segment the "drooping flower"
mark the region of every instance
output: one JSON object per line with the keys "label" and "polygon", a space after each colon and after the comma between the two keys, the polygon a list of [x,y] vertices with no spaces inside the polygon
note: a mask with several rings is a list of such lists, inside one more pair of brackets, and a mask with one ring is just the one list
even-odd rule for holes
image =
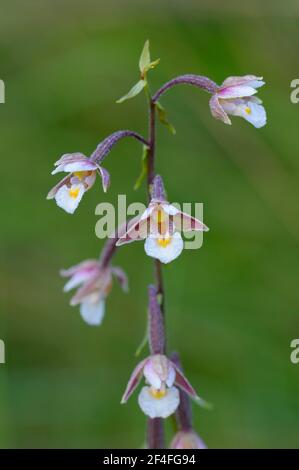
{"label": "drooping flower", "polygon": [[206,449],[207,447],[200,437],[199,437],[197,433],[191,429],[189,430],[182,430],[177,432],[172,441],[170,445],[171,450],[172,449],[183,449],[181,450],[188,449]]}
{"label": "drooping flower", "polygon": [[148,385],[142,388],[138,398],[138,402],[140,407],[145,414],[151,418],[158,418],[156,417],[166,418],[175,412],[180,403],[180,397],[178,387],[182,389],[192,397],[199,400],[195,391],[186,378],[173,362],[168,359],[164,354],[156,354],[147,358],[139,363],[133,372],[121,401],[122,404],[126,403],[140,382],[143,375]]}
{"label": "drooping flower", "polygon": [[217,119],[221,120],[227,124],[231,124],[231,121],[228,115],[240,116],[252,124],[257,128],[263,127],[266,123],[266,113],[261,100],[254,96],[257,92],[257,89],[265,84],[261,77],[257,77],[253,75],[247,75],[242,77],[228,77],[217,90],[213,94],[210,100],[210,107],[212,115]]}
{"label": "drooping flower", "polygon": [[61,270],[61,276],[70,278],[64,287],[65,293],[78,286],[78,289],[70,301],[71,306],[80,305],[80,313],[83,319],[90,325],[100,325],[103,319],[105,311],[105,300],[112,287],[112,276],[114,275],[120,283],[124,291],[128,290],[127,278],[124,272],[118,267],[107,266],[103,268],[98,260],[86,260],[66,270]]}
{"label": "drooping flower", "polygon": [[151,201],[148,207],[140,217],[134,218],[127,231],[120,238],[117,243],[118,246],[138,240],[145,240],[144,248],[147,255],[157,259],[164,263],[169,263],[180,255],[184,247],[184,243],[179,232],[200,231],[208,231],[208,228],[201,221],[178,209],[165,200],[163,183],[161,178],[158,174],[154,179],[152,197]]}
{"label": "drooping flower", "polygon": [[67,212],[72,214],[78,206],[85,192],[91,188],[95,182],[97,173],[99,173],[102,179],[103,190],[106,192],[109,185],[110,179],[109,173],[101,166],[81,153],[64,154],[55,164],[56,167],[52,173],[65,172],[70,173],[65,177],[47,194],[47,199],[55,198],[57,205],[62,208]]}

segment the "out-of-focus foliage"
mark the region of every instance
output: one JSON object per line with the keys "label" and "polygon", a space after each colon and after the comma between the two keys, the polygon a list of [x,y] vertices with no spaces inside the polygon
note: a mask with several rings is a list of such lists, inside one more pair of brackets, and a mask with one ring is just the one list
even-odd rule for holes
{"label": "out-of-focus foliage", "polygon": [[299,154],[298,149],[299,105],[290,104],[290,81],[298,76],[299,19],[297,2],[220,2],[173,1],[157,2],[141,1],[3,1],[1,6],[0,29],[0,74],[6,85],[6,104],[0,105],[1,200],[1,295],[0,338],[5,339],[7,364],[0,366],[0,447],[135,447],[143,444],[145,419],[133,398],[125,407],[118,404],[135,361],[134,353],[144,334],[146,314],[146,285],[151,282],[152,261],[144,255],[142,243],[122,247],[115,260],[129,273],[131,292],[125,296],[116,284],[108,301],[106,318],[101,328],[91,328],[83,323],[76,308],[70,308],[57,271],[87,258],[97,256],[104,242],[95,237],[95,205],[102,201],[117,202],[117,194],[127,194],[128,201],[145,200],[144,185],[134,192],[132,188],[140,170],[140,145],[130,140],[121,142],[104,163],[112,176],[111,189],[104,195],[99,184],[86,195],[75,215],[69,216],[45,196],[59,178],[50,175],[55,160],[65,152],[81,151],[88,155],[104,137],[115,130],[130,128],[144,134],[147,130],[145,98],[142,94],[119,107],[114,101],[138,79],[138,59],[145,40],[150,37],[152,57],[161,57],[160,65],[149,75],[153,91],[168,79],[182,73],[200,73],[220,83],[229,75],[262,74],[267,84],[259,92],[268,112],[268,125],[259,131],[237,117],[229,127],[211,118],[207,94],[183,85],[163,96],[161,102],[178,133],[174,137],[161,125],[158,132],[158,169],[164,176],[170,202],[204,202],[205,223],[211,228],[200,251],[186,251],[165,270],[168,339],[169,348],[180,350],[186,373],[203,397],[214,404],[214,411],[194,409],[194,425],[209,447],[293,447],[298,445],[299,391],[299,367],[290,363],[290,342],[299,333],[298,249],[299,243]]}

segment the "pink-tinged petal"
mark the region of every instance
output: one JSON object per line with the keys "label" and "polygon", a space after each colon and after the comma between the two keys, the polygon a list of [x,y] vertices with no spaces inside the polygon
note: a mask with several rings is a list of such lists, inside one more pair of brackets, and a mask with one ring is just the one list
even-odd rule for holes
{"label": "pink-tinged petal", "polygon": [[211,113],[213,117],[219,120],[221,120],[226,124],[227,124],[231,125],[231,121],[227,114],[221,105],[220,105],[217,94],[213,94],[209,102]]}
{"label": "pink-tinged petal", "polygon": [[173,366],[176,372],[176,376],[175,383],[178,387],[184,391],[190,396],[195,399],[199,398],[196,392],[192,386],[184,375],[178,367],[172,362],[172,366]]}
{"label": "pink-tinged petal", "polygon": [[187,449],[206,449],[207,447],[206,445],[198,435],[192,430],[188,430],[186,431],[179,431],[174,437],[170,445],[171,450],[172,449],[178,449],[182,450]]}
{"label": "pink-tinged petal", "polygon": [[87,273],[81,272],[77,272],[79,273],[74,274],[65,285],[63,289],[64,292],[67,292],[71,290],[76,287],[77,287],[81,284],[82,284],[89,279],[89,275]]}
{"label": "pink-tinged petal", "polygon": [[105,271],[103,271],[99,274],[95,274],[77,290],[76,294],[71,298],[70,305],[74,306],[82,302],[85,298],[94,293],[99,293],[100,296],[104,298],[107,296],[111,289],[112,285],[112,280],[110,268]]}
{"label": "pink-tinged petal", "polygon": [[92,272],[98,269],[99,269],[99,261],[97,260],[92,259],[88,260],[85,260],[82,262],[67,269],[61,269],[59,274],[63,277],[67,277],[72,276],[78,272],[83,271],[81,270],[85,271]]}
{"label": "pink-tinged petal", "polygon": [[264,83],[265,82],[261,82],[263,77],[258,77],[254,75],[246,75],[244,76],[235,76],[229,77],[225,79],[220,88],[220,89],[233,86],[238,86],[247,85],[252,86],[251,83],[254,82],[262,83],[261,87]]}
{"label": "pink-tinged petal", "polygon": [[140,218],[141,222],[142,221],[146,219],[151,216],[153,212],[158,206],[159,205],[155,202],[151,202],[144,212],[142,214]]}
{"label": "pink-tinged petal", "polygon": [[[86,185],[86,190],[88,190],[92,187],[95,182],[97,174],[96,171],[89,171],[91,172],[86,172],[88,173],[81,178],[81,179],[84,183],[85,187]],[[76,178],[76,177],[77,176],[73,177]],[[80,178],[78,179],[80,180]]]}
{"label": "pink-tinged petal", "polygon": [[244,86],[238,86],[221,88],[221,89],[217,91],[218,98],[225,99],[230,99],[246,97],[254,95],[258,91],[254,88],[249,86],[242,85]]}
{"label": "pink-tinged petal", "polygon": [[165,213],[171,216],[172,216],[176,215],[179,211],[176,207],[168,203],[161,204],[162,209],[166,212]]}
{"label": "pink-tinged petal", "polygon": [[61,163],[66,163],[74,161],[82,160],[83,159],[87,159],[87,157],[83,154],[79,152],[74,152],[76,153],[71,153],[62,155],[60,159],[57,161],[56,161],[54,165],[57,166],[63,164]]}
{"label": "pink-tinged petal", "polygon": [[97,169],[97,165],[93,162],[92,162],[85,158],[84,160],[76,161],[71,161],[67,163],[63,163],[57,167],[57,168],[52,171],[52,175],[53,175],[59,172],[74,172],[89,171],[93,171]]}
{"label": "pink-tinged petal", "polygon": [[66,176],[63,179],[51,189],[47,195],[47,199],[51,199],[55,198],[55,196],[59,189],[65,185],[68,185],[70,182],[71,174],[70,174]]}
{"label": "pink-tinged petal", "polygon": [[110,175],[108,171],[102,167],[100,167],[99,165],[98,170],[102,179],[102,184],[104,193],[105,192],[107,192],[107,190],[110,184]]}
{"label": "pink-tinged petal", "polygon": [[138,217],[136,222],[136,218],[134,218],[134,223],[130,224],[129,222],[129,229],[123,234],[120,237],[116,244],[116,246],[120,246],[124,244],[130,243],[130,242],[142,240],[146,238],[149,232],[150,228],[150,217],[146,217],[148,218],[143,220],[142,219]]}
{"label": "pink-tinged petal", "polygon": [[126,274],[121,268],[117,267],[112,267],[111,270],[112,273],[116,278],[120,284],[120,285],[125,293],[129,291],[128,278]]}
{"label": "pink-tinged petal", "polygon": [[189,214],[181,212],[180,212],[174,217],[173,221],[174,219],[175,228],[180,231],[186,232],[191,231],[208,231],[209,229],[205,224],[198,219],[189,215]]}
{"label": "pink-tinged petal", "polygon": [[148,358],[146,358],[137,365],[132,374],[130,378],[125,391],[121,400],[121,404],[125,404],[128,400],[137,387],[141,380],[143,372],[144,367],[146,364],[148,360]]}

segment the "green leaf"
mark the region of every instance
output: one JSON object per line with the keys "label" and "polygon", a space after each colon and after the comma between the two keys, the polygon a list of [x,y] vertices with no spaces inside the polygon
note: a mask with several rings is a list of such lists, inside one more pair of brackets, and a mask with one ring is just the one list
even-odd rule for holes
{"label": "green leaf", "polygon": [[204,409],[209,410],[213,410],[214,408],[213,404],[210,403],[206,401],[199,397],[196,398],[192,400],[198,405]]}
{"label": "green leaf", "polygon": [[160,60],[160,59],[154,60],[156,61],[151,61],[150,57],[149,40],[147,40],[143,48],[139,61],[139,69],[141,73],[142,78],[146,79],[146,74],[149,70],[154,68],[159,64]]}
{"label": "green leaf", "polygon": [[138,357],[146,345],[147,345],[148,341],[148,327],[147,325],[145,334],[142,340],[135,353],[135,357]]}
{"label": "green leaf", "polygon": [[160,58],[156,59],[156,60],[151,62],[148,66],[146,70],[146,72],[151,69],[155,68],[160,62]]}
{"label": "green leaf", "polygon": [[146,81],[144,80],[140,80],[134,85],[128,93],[116,101],[116,103],[120,104],[121,103],[136,96],[143,90],[146,85]]}
{"label": "green leaf", "polygon": [[137,190],[140,186],[142,182],[146,176],[147,172],[147,164],[148,152],[148,148],[145,144],[143,147],[142,159],[141,162],[142,166],[140,175],[139,176],[134,185],[134,190]]}
{"label": "green leaf", "polygon": [[156,107],[158,115],[158,117],[161,123],[167,127],[170,132],[174,135],[176,134],[176,130],[172,124],[168,121],[168,118],[165,110],[163,106],[158,102],[156,102]]}
{"label": "green leaf", "polygon": [[151,62],[150,58],[149,41],[150,40],[147,40],[144,45],[139,61],[139,69],[142,74],[149,66]]}

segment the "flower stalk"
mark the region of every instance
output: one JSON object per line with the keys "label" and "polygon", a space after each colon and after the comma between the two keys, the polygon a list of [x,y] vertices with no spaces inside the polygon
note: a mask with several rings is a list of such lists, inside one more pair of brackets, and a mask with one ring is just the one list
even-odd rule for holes
{"label": "flower stalk", "polygon": [[208,227],[200,220],[182,211],[167,201],[162,177],[156,174],[156,117],[174,134],[175,130],[168,120],[165,110],[159,100],[166,91],[180,84],[188,84],[208,92],[211,96],[209,103],[212,116],[227,124],[231,124],[230,116],[240,116],[258,129],[266,124],[266,113],[261,100],[256,97],[257,89],[264,85],[262,78],[254,75],[248,75],[241,77],[228,77],[220,86],[207,77],[191,74],[181,75],[165,83],[155,94],[151,94],[147,77],[149,71],[158,65],[159,59],[152,61],[150,56],[149,41],[146,41],[139,62],[139,81],[123,96],[116,102],[120,103],[135,97],[144,89],[148,103],[148,135],[146,139],[136,132],[128,130],[115,131],[100,143],[89,157],[80,152],[65,154],[56,162],[52,174],[67,173],[48,193],[48,199],[55,199],[57,205],[70,214],[75,212],[84,194],[94,186],[96,181],[100,178],[104,192],[108,190],[110,183],[110,174],[101,165],[116,143],[127,137],[131,137],[143,145],[142,172],[135,186],[139,186],[145,175],[147,179],[146,187],[148,206],[144,212],[119,227],[113,236],[108,239],[98,259],[88,259],[59,273],[64,277],[69,278],[64,287],[65,293],[75,288],[77,289],[69,304],[79,306],[81,317],[90,325],[100,325],[104,316],[106,299],[111,290],[114,278],[118,281],[125,292],[129,289],[126,275],[121,268],[112,264],[112,259],[118,246],[143,239],[146,254],[154,259],[154,283],[148,287],[148,329],[147,340],[151,354],[139,362],[132,372],[121,401],[125,404],[143,379],[145,383],[138,396],[138,402],[141,409],[148,417],[147,430],[147,447],[151,449],[160,449],[165,448],[163,420],[175,413],[178,431],[172,440],[171,449],[203,449],[207,447],[193,429],[190,398],[201,404],[205,404],[184,375],[178,354],[174,353],[169,359],[167,355],[167,340],[165,318],[165,293],[163,280],[162,265],[170,262],[180,255],[184,247],[184,243],[180,233],[194,231],[208,231]]}

